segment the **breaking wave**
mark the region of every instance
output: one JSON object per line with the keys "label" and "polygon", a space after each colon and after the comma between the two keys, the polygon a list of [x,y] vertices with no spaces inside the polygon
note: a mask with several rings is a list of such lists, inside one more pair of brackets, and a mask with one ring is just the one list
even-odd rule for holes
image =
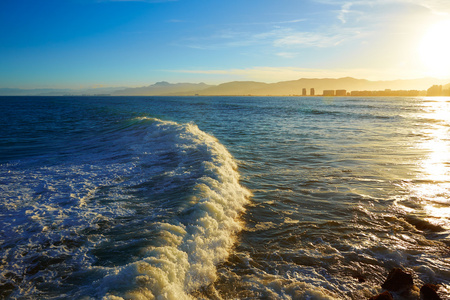
{"label": "breaking wave", "polygon": [[97,137],[80,142],[75,153],[76,161],[45,164],[34,161],[18,161],[0,165],[0,187],[5,198],[1,205],[1,248],[4,253],[0,282],[3,297],[41,297],[54,300],[60,297],[106,299],[189,299],[194,291],[213,282],[216,277],[216,265],[227,258],[241,226],[239,217],[251,193],[240,185],[236,162],[224,146],[214,137],[202,131],[194,124],[183,124],[142,117],[132,120],[107,136]]}

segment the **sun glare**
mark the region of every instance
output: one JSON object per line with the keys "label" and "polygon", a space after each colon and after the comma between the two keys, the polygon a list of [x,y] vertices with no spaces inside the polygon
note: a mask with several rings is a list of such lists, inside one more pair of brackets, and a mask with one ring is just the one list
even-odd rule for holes
{"label": "sun glare", "polygon": [[422,161],[421,165],[422,175],[418,181],[418,183],[413,189],[414,193],[423,201],[424,207],[430,217],[427,220],[434,224],[449,227],[450,209],[447,204],[450,194],[450,166],[448,163],[450,160],[450,140],[449,136],[450,114],[450,99],[442,97],[437,99],[431,98],[426,101],[423,108],[425,113],[422,117],[431,121],[423,132],[425,137],[421,142],[419,147],[428,152],[427,158]]}
{"label": "sun glare", "polygon": [[448,37],[450,30],[450,20],[446,20],[437,23],[431,26],[422,39],[419,46],[419,52],[422,62],[430,75],[440,77],[450,77],[450,40]]}

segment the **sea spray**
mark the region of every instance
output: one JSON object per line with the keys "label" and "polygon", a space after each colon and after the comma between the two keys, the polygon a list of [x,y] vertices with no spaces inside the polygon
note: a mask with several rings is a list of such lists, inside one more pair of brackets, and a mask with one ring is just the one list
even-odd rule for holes
{"label": "sea spray", "polygon": [[[179,213],[175,220],[158,224],[159,244],[142,250],[141,259],[120,268],[111,270],[100,284],[99,291],[107,291],[105,297],[110,300],[119,297],[138,299],[190,299],[190,293],[216,280],[216,265],[226,259],[233,244],[235,235],[241,228],[238,216],[242,213],[251,193],[239,184],[239,175],[236,164],[229,152],[213,137],[203,132],[194,124],[181,124],[153,119],[141,118],[141,122],[152,122],[155,128],[151,130],[146,138],[153,143],[171,143],[172,150],[181,156],[180,162],[173,172],[172,176],[182,176],[193,171],[191,166],[200,160],[201,176],[196,180],[189,203]],[[167,152],[167,144],[163,149]]]}
{"label": "sea spray", "polygon": [[75,141],[61,153],[50,149],[45,153],[0,165],[0,188],[2,195],[0,206],[0,249],[4,254],[1,261],[0,280],[0,297],[21,298],[25,297],[55,299],[67,298],[76,299],[126,298],[143,299],[189,299],[190,293],[216,279],[216,265],[226,259],[241,226],[239,217],[251,193],[240,185],[236,163],[228,151],[213,137],[203,132],[194,124],[180,124],[145,117],[113,121],[108,130],[96,135],[80,130],[71,138]]}

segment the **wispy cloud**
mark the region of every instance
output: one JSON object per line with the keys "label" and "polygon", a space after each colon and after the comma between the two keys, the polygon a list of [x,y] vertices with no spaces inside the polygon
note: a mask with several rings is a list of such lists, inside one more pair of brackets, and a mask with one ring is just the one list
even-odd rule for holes
{"label": "wispy cloud", "polygon": [[446,0],[403,0],[406,2],[412,3],[425,7],[429,9],[436,14],[441,15],[450,15],[450,1]]}
{"label": "wispy cloud", "polygon": [[349,12],[348,9],[355,6],[370,8],[377,6],[384,5],[391,5],[396,3],[403,4],[411,4],[424,7],[430,10],[434,13],[439,14],[443,14],[450,15],[450,1],[446,0],[314,0],[318,3],[341,6],[341,9],[338,13],[338,18],[344,17],[345,21],[345,14]]}
{"label": "wispy cloud", "polygon": [[346,17],[349,12],[352,5],[352,3],[346,3],[343,5],[342,6],[338,16],[338,19],[342,21],[341,22],[345,24],[347,22]]}
{"label": "wispy cloud", "polygon": [[198,49],[212,50],[217,49],[254,46],[259,46],[270,47],[280,56],[288,57],[287,52],[292,57],[291,51],[285,51],[279,52],[278,48],[289,49],[314,48],[323,48],[336,46],[346,41],[353,40],[360,38],[362,34],[359,28],[340,28],[331,26],[316,32],[312,31],[303,31],[289,27],[277,27],[267,31],[259,32],[248,32],[242,31],[224,30],[208,37],[204,37],[185,39],[184,42],[185,46]]}
{"label": "wispy cloud", "polygon": [[290,59],[293,58],[297,57],[298,55],[298,53],[296,52],[279,52],[275,54],[277,55],[277,56]]}
{"label": "wispy cloud", "polygon": [[358,38],[360,33],[357,29],[337,30],[331,29],[327,32],[307,32],[291,31],[279,36],[273,42],[274,47],[293,48],[299,48],[316,47],[321,48],[337,46],[347,40]]}
{"label": "wispy cloud", "polygon": [[184,46],[195,49],[212,50],[227,48],[243,47],[255,44],[261,42],[262,38],[257,36],[258,35],[253,35],[249,32],[232,30],[233,29],[225,29],[216,32],[208,36],[194,36],[186,38],[178,42],[178,44]]}
{"label": "wispy cloud", "polygon": [[252,23],[255,24],[268,24],[272,25],[283,24],[290,24],[304,22],[308,20],[306,19],[295,19],[293,20],[279,21],[275,21],[264,23]]}

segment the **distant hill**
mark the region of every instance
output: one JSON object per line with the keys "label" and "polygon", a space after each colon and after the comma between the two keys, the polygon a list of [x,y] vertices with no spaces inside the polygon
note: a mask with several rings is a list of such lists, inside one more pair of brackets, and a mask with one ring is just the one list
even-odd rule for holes
{"label": "distant hill", "polygon": [[60,93],[60,95],[69,93],[72,91],[69,89],[26,89],[6,88],[0,88],[0,96],[24,96],[45,95],[49,93],[53,93],[55,92]]}
{"label": "distant hill", "polygon": [[89,95],[110,94],[115,91],[119,89],[123,89],[123,87],[114,87],[116,88],[108,87],[103,88],[99,88],[77,89],[29,89],[7,88],[0,88],[0,96],[63,96],[68,95],[72,96]]}
{"label": "distant hill", "polygon": [[447,80],[443,80],[432,78],[427,78],[408,80],[375,81],[346,77],[337,79],[329,78],[304,78],[296,80],[273,83],[267,83],[251,81],[236,81],[224,83],[217,85],[210,85],[203,83],[176,83],[174,84],[163,81],[147,86],[134,88],[118,87],[112,88],[70,89],[16,89],[0,88],[0,96],[22,96],[33,95],[42,96],[81,95],[102,95],[106,94],[114,96],[190,96],[194,95],[213,96],[233,96],[244,95],[267,96],[301,95],[304,87],[307,91],[308,96],[310,93],[310,89],[314,87],[316,95],[321,95],[324,90],[331,90],[344,89],[348,91],[378,91],[387,89],[396,90],[426,90],[433,85],[443,85],[444,90],[450,88],[450,84]]}
{"label": "distant hill", "polygon": [[250,81],[236,81],[232,82],[224,83],[216,86],[212,86],[206,89],[194,91],[197,95],[208,95],[212,96],[223,95],[256,95],[259,90],[266,88],[270,84],[265,83]]}
{"label": "distant hill", "polygon": [[134,88],[128,88],[114,92],[112,95],[117,96],[139,96],[162,95],[167,95],[179,93],[183,93],[192,94],[193,91],[202,90],[212,87],[204,83],[192,84],[194,83],[181,83],[173,84],[162,81],[149,86]]}
{"label": "distant hill", "polygon": [[383,90],[387,89],[398,90],[425,90],[435,84],[443,84],[448,82],[448,80],[440,80],[432,78],[417,79],[411,80],[377,81],[371,81],[363,79],[357,79],[349,77],[335,79],[302,79],[290,81],[286,81],[270,84],[246,81],[241,81],[226,83],[203,90],[194,91],[191,93],[179,93],[179,95],[190,95],[194,94],[203,95],[254,95],[258,96],[271,95],[275,96],[288,95],[301,95],[303,87],[307,89],[307,94],[310,95],[310,89],[314,87],[316,95],[322,94],[323,90],[331,90],[344,89],[348,91],[357,90]]}

